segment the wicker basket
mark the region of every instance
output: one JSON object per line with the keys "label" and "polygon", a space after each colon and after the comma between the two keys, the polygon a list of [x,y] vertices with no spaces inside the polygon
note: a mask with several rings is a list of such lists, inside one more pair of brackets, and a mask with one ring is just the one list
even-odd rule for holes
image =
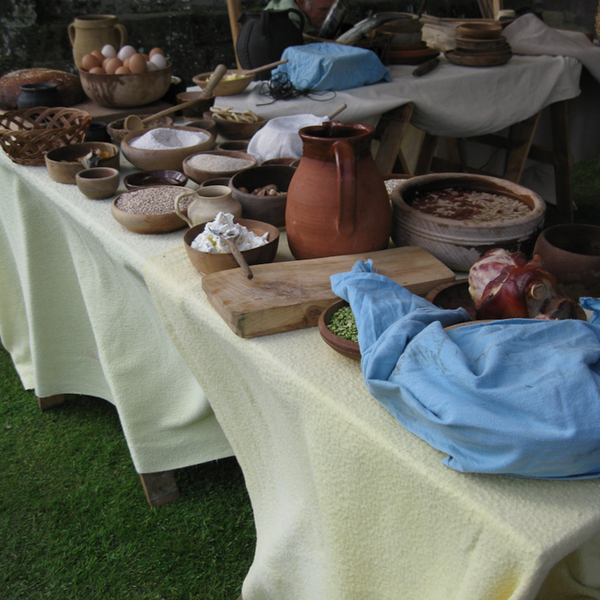
{"label": "wicker basket", "polygon": [[51,149],[73,143],[83,142],[91,121],[91,116],[86,112],[78,109],[58,107],[54,108],[38,107],[34,108],[7,112],[0,116],[0,144],[14,163],[32,166],[43,166],[45,162],[45,154]]}

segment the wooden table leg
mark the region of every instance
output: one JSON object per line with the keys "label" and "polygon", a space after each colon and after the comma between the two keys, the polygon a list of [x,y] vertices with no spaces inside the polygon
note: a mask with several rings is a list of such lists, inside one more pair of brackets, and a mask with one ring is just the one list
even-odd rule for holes
{"label": "wooden table leg", "polygon": [[572,192],[572,158],[570,147],[567,105],[566,101],[555,102],[550,106],[552,137],[552,141],[554,160],[557,218],[559,223],[572,223],[574,219],[574,210]]}
{"label": "wooden table leg", "polygon": [[63,404],[65,400],[65,395],[63,394],[56,395],[47,397],[38,397],[38,405],[39,409],[43,410],[47,410],[59,405]]}
{"label": "wooden table leg", "polygon": [[159,507],[174,502],[180,498],[180,494],[172,471],[165,471],[161,472],[139,474],[143,486],[147,501],[151,507]]}
{"label": "wooden table leg", "polygon": [[533,139],[539,120],[541,113],[536,113],[535,115],[515,125],[516,131],[512,138],[512,146],[507,159],[507,163],[504,178],[515,183],[519,183],[527,158],[529,154]]}
{"label": "wooden table leg", "polygon": [[424,175],[430,172],[432,162],[436,149],[439,138],[426,132],[423,141],[415,169],[415,175]]}
{"label": "wooden table leg", "polygon": [[404,172],[409,173],[400,148],[402,140],[407,128],[414,110],[415,104],[410,102],[400,107],[383,114],[380,121],[382,131],[380,143],[375,159],[376,164],[381,174],[385,175],[393,173],[396,160],[400,160]]}

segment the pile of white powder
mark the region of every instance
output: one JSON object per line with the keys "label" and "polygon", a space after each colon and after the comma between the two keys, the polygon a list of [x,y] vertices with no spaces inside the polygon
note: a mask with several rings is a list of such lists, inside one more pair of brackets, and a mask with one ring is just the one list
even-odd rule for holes
{"label": "pile of white powder", "polygon": [[158,128],[152,129],[140,136],[130,141],[129,145],[134,148],[160,150],[190,147],[203,143],[209,139],[209,135],[202,132],[164,128]]}
{"label": "pile of white powder", "polygon": [[268,243],[268,231],[260,237],[239,223],[234,223],[234,216],[229,213],[219,212],[214,221],[208,223],[204,231],[195,238],[190,245],[194,249],[202,252],[213,253],[230,253],[230,249],[220,237],[213,235],[209,232],[209,228],[216,233],[229,235],[234,234],[240,234],[235,243],[241,252],[243,251],[262,246]]}

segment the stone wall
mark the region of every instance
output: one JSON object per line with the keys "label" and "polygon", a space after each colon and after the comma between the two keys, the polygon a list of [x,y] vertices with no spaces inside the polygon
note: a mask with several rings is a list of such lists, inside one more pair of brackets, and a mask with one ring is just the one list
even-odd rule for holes
{"label": "stone wall", "polygon": [[[180,76],[187,82],[196,74],[214,69],[217,64],[223,63],[230,67],[236,66],[225,0],[126,0],[4,0],[0,24],[1,37],[0,56],[0,75],[18,69],[32,67],[46,67],[76,73],[67,29],[74,18],[86,14],[115,14],[128,30],[129,42],[139,49],[148,50],[155,46],[164,48],[173,63],[173,73]],[[504,6],[522,11],[533,10],[554,26],[592,31],[598,0],[561,1],[557,0],[505,0]],[[355,23],[371,12],[393,10],[413,13],[420,4],[418,0],[353,0],[350,20]],[[444,17],[479,17],[476,0],[428,0],[427,13]],[[260,9],[267,0],[241,0],[244,10]]]}

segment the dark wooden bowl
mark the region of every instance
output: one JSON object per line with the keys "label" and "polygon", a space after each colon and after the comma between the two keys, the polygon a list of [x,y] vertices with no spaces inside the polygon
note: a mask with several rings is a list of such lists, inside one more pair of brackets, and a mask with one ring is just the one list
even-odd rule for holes
{"label": "dark wooden bowl", "polygon": [[164,169],[153,171],[141,171],[129,174],[124,179],[124,184],[127,190],[132,191],[147,187],[164,186],[185,186],[189,178],[182,172],[175,170]]}
{"label": "dark wooden bowl", "polygon": [[443,284],[434,288],[427,294],[425,299],[436,306],[443,309],[452,310],[459,308],[464,308],[468,312],[472,319],[476,319],[476,311],[475,304],[469,293],[469,284],[466,278],[461,280]]}

